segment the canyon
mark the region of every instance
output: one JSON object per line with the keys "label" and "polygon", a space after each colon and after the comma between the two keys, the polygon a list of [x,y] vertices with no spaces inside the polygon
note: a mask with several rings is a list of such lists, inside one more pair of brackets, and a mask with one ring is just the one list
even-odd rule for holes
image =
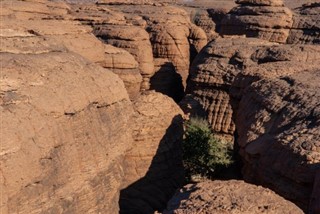
{"label": "canyon", "polygon": [[[0,137],[0,214],[23,213],[52,214],[111,213],[138,214],[171,213],[320,213],[320,45],[320,1],[249,0],[207,1],[158,0],[2,0],[0,10],[0,76]],[[182,155],[182,144],[184,136],[184,121],[197,116],[205,117],[216,135],[231,142],[241,171],[241,178],[226,180],[208,180],[192,184],[186,184]]]}

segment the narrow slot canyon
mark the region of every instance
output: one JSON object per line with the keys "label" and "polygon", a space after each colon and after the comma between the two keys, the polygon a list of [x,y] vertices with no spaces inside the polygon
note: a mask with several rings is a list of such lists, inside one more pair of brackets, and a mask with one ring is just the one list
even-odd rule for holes
{"label": "narrow slot canyon", "polygon": [[[84,213],[127,214],[251,213],[320,214],[320,67],[320,2],[316,0],[293,1],[289,0],[214,0],[210,1],[154,0],[2,0],[0,10],[0,61],[1,65],[0,84],[1,137],[0,148],[0,214],[32,213],[37,214],[80,214]],[[216,144],[223,144],[232,160],[221,168],[211,169],[211,160],[197,158],[208,163],[208,176],[200,174],[194,181],[185,160],[185,145],[188,134],[188,124],[194,119],[202,120],[198,128],[209,130],[207,145],[199,143],[193,151],[203,147],[208,154],[223,147],[211,148],[213,136]],[[197,143],[202,136],[192,136]]]}

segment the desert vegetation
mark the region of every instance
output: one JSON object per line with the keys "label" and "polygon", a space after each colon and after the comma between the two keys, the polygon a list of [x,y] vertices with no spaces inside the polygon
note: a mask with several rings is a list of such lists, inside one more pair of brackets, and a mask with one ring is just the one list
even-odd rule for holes
{"label": "desert vegetation", "polygon": [[206,119],[198,117],[194,117],[185,122],[185,137],[183,143],[183,163],[186,170],[186,174],[187,180],[194,181],[200,178],[213,178],[218,175],[221,170],[231,165],[233,161],[232,160],[231,149],[227,147],[229,144],[217,138],[211,130],[209,125]]}

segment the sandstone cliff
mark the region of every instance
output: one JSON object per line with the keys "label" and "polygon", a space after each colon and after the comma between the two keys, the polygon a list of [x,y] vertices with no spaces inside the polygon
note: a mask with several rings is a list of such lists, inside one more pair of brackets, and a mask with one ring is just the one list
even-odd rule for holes
{"label": "sandstone cliff", "polygon": [[150,88],[168,95],[178,101],[182,98],[190,64],[195,56],[207,42],[207,37],[204,31],[191,22],[187,12],[183,9],[165,4],[151,4],[144,2],[137,2],[133,3],[124,1],[119,4],[115,1],[106,2],[104,1],[97,5],[81,6],[72,6],[72,14],[83,23],[93,26],[93,33],[100,38],[106,43],[126,50],[133,55],[135,59],[139,64],[139,69],[143,79],[142,81],[141,90],[146,90]]}
{"label": "sandstone cliff", "polygon": [[[170,170],[162,170],[152,174],[152,183],[142,182],[143,191],[152,191],[155,180],[162,180],[160,187],[164,194],[159,196],[159,200],[165,201],[170,198],[183,177],[178,147],[182,134],[179,128],[181,124],[181,110],[171,99],[156,93],[142,96],[133,104],[130,100],[124,83],[115,73],[100,66],[108,67],[119,73],[121,78],[129,82],[140,81],[130,74],[137,72],[137,63],[131,54],[123,50],[103,44],[90,33],[91,29],[82,25],[69,15],[69,7],[65,4],[39,0],[33,1],[1,2],[1,43],[0,51],[1,59],[0,98],[1,113],[0,188],[2,192],[0,208],[3,213],[119,213],[120,190],[128,191],[128,187],[139,180],[143,180],[145,174],[150,171],[148,167],[154,164],[153,154],[157,152],[160,166]],[[138,175],[131,176],[127,167],[132,153],[139,153],[134,162],[142,166]],[[170,111],[166,108],[154,110],[152,106],[160,104],[170,107]],[[155,133],[150,138],[144,134],[145,130]],[[140,146],[141,150],[134,149],[133,144]],[[118,61],[122,56],[126,57],[126,61]],[[144,146],[149,146],[150,150],[143,150]],[[150,123],[149,118],[153,119],[155,123]],[[153,210],[159,207],[151,205]],[[136,93],[136,87],[131,91]],[[126,85],[128,90],[130,85]]]}

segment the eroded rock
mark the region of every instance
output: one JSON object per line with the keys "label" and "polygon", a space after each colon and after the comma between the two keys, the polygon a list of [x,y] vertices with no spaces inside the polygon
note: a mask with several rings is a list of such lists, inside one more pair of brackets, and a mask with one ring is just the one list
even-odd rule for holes
{"label": "eroded rock", "polygon": [[126,154],[124,163],[125,173],[125,181],[123,189],[120,196],[120,213],[126,213],[130,214],[139,213],[152,213],[155,211],[162,211],[165,207],[167,202],[172,196],[177,188],[181,186],[184,179],[184,172],[182,164],[182,158],[181,145],[183,133],[182,120],[182,111],[173,100],[159,93],[149,92],[141,97],[134,102],[134,106],[136,113],[133,119],[134,121],[133,134],[134,142],[132,148]]}
{"label": "eroded rock", "polygon": [[133,109],[121,79],[111,72],[107,72],[102,68],[89,62],[80,56],[55,47],[45,42],[47,46],[44,52],[31,52],[11,53],[9,49],[1,53],[1,102],[2,128],[1,132],[7,134],[2,136],[2,145],[0,153],[2,184],[1,182],[2,197],[1,212],[6,213],[55,213],[64,212],[73,213],[94,212],[115,213],[118,209],[117,205],[123,172],[121,166],[122,157],[126,150],[130,147],[132,138],[127,131],[128,127],[127,122],[133,113]]}
{"label": "eroded rock", "polygon": [[[234,130],[227,132],[222,127],[237,127],[237,140],[244,163],[243,174],[246,181],[265,185],[277,192],[282,196],[290,199],[307,211],[312,191],[315,173],[319,167],[319,152],[316,148],[319,130],[317,123],[318,119],[317,115],[318,97],[316,97],[318,72],[317,62],[320,56],[320,50],[318,46],[304,45],[282,45],[271,43],[261,40],[245,38],[227,38],[210,43],[199,55],[191,69],[190,80],[188,87],[189,101],[184,102],[184,105],[189,105],[189,112],[196,115],[200,105],[207,113],[208,119],[214,131],[232,134]],[[190,111],[193,106],[196,108],[194,112]],[[226,97],[218,97],[223,93]]]}
{"label": "eroded rock", "polygon": [[289,35],[289,31],[292,26],[293,22],[293,15],[291,10],[283,6],[282,0],[262,1],[258,0],[240,0],[236,1],[241,5],[240,6],[233,8],[226,17],[222,21],[220,34],[225,35],[245,35],[248,37],[253,37],[263,39],[268,41],[281,43],[285,43]]}
{"label": "eroded rock", "polygon": [[232,180],[228,181],[220,181],[207,181],[195,184],[190,184],[181,189],[168,203],[168,207],[164,214],[177,214],[200,213],[230,213],[234,214],[239,213],[273,213],[302,214],[303,212],[297,206],[281,197],[274,192],[266,188],[245,183],[241,181]]}
{"label": "eroded rock", "polygon": [[293,25],[286,43],[293,44],[320,44],[320,21],[319,17],[320,11],[320,3],[313,3],[309,4],[306,4],[294,10],[295,13],[293,17]]}

